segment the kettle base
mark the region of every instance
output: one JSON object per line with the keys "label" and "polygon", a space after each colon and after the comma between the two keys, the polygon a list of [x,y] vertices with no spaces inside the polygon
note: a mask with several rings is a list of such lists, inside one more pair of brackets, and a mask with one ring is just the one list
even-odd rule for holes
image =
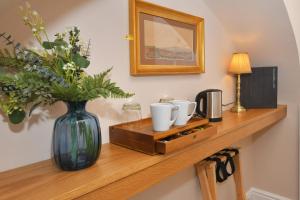
{"label": "kettle base", "polygon": [[222,117],[220,118],[209,118],[209,121],[212,122],[218,122],[222,121]]}

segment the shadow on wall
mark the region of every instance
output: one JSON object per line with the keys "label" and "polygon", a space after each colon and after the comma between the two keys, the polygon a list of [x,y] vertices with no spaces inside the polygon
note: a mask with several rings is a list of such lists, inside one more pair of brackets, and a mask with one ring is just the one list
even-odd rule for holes
{"label": "shadow on wall", "polygon": [[59,117],[62,113],[65,113],[66,109],[62,102],[58,102],[54,104],[54,105],[42,107],[37,108],[36,111],[33,112],[30,117],[26,117],[24,121],[23,122],[19,124],[15,124],[9,123],[9,120],[5,113],[1,112],[0,110],[0,114],[3,118],[3,122],[7,124],[8,124],[10,130],[14,133],[19,133],[26,128],[29,130],[34,124],[38,124],[42,122],[44,122],[50,119],[55,119]]}
{"label": "shadow on wall", "polygon": [[[33,125],[45,122],[49,120],[50,119],[56,119],[62,115],[67,112],[67,106],[61,101],[60,101],[50,106],[40,107],[39,107],[35,110],[33,112],[30,117],[28,117],[20,124],[15,125],[10,123],[8,117],[1,110],[0,112],[0,116],[1,114],[3,118],[3,122],[8,124],[10,130],[14,133],[19,133],[25,129],[26,127],[28,131]],[[93,113],[97,113],[101,119],[106,118],[117,121],[121,121],[123,122],[127,121],[127,117],[128,117],[125,112],[120,111],[118,111],[122,109],[118,109],[114,108],[110,102],[101,99],[99,100],[89,101],[89,102],[86,108],[87,111]]]}
{"label": "shadow on wall", "polygon": [[[138,199],[146,200],[150,200],[157,199],[161,200],[166,199],[182,199],[195,200],[202,196],[201,193],[200,186],[197,179],[195,179],[196,176],[194,168],[189,168],[188,170],[184,170],[180,172],[175,176],[172,176],[167,179],[159,184],[153,186],[142,193],[140,193],[129,199],[132,200],[140,200]],[[189,190],[190,193],[188,194],[184,191]]]}

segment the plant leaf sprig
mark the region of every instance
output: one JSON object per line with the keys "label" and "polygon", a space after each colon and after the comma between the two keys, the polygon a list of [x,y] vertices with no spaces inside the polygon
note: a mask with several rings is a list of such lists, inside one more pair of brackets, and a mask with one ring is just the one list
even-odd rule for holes
{"label": "plant leaf sprig", "polygon": [[80,30],[76,27],[71,28],[64,32],[55,34],[53,41],[49,40],[44,21],[38,12],[34,11],[28,3],[24,7],[20,7],[23,20],[25,25],[31,30],[34,37],[40,45],[41,49],[35,49],[27,48],[16,42],[10,34],[4,33],[0,33],[0,38],[8,48],[0,49],[0,109],[6,113],[12,123],[18,123],[22,122],[27,113],[31,113],[33,109],[40,105],[50,105],[58,101],[69,101],[76,102],[92,100],[98,98],[128,98],[134,94],[124,91],[108,78],[112,68],[106,70],[101,73],[92,76],[85,73],[85,70],[90,64],[89,58],[90,54],[90,40],[87,44],[80,40]]}

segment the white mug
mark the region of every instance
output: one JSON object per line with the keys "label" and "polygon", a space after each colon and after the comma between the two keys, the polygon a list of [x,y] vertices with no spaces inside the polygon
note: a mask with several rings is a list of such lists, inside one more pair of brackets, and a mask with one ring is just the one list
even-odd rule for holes
{"label": "white mug", "polygon": [[166,131],[170,129],[170,128],[174,123],[177,118],[178,112],[177,114],[178,106],[168,103],[154,103],[150,105],[151,110],[152,122],[154,131]]}
{"label": "white mug", "polygon": [[[192,102],[185,100],[174,100],[169,102],[177,106],[178,106],[178,114],[177,118],[175,122],[175,125],[183,125],[187,124],[187,121],[192,117],[195,112],[196,107],[197,103],[196,102]],[[189,111],[190,105],[193,105],[192,113],[188,113]]]}

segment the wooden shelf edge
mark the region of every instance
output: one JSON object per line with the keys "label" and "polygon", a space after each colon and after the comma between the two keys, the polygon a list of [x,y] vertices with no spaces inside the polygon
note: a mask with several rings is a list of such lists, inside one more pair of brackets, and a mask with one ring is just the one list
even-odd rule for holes
{"label": "wooden shelf edge", "polygon": [[[150,156],[137,152],[110,144],[106,144],[99,161],[99,165],[94,166],[86,170],[72,173],[60,171],[53,166],[52,162],[45,161],[21,168],[0,173],[0,186],[1,200],[16,199],[29,200],[52,199],[60,200],[71,199],[125,199],[142,191],[185,168],[189,167],[216,152],[264,129],[276,123],[285,117],[287,113],[287,106],[282,105],[275,109],[260,109],[251,110],[247,113],[238,117],[232,113],[225,113],[223,123],[216,123],[219,129],[218,135],[206,141],[201,142],[179,151],[168,155]],[[22,185],[22,189],[18,186]]]}
{"label": "wooden shelf edge", "polygon": [[81,200],[96,200],[102,198],[107,200],[122,199],[126,199],[158,183],[168,177],[171,176],[184,169],[195,164],[213,154],[245,138],[271,126],[282,119],[286,117],[287,111],[287,106],[283,106],[274,111],[277,115],[264,115],[254,122],[250,123],[246,123],[242,126],[240,126],[229,134],[225,133],[221,136],[212,140],[197,144],[168,156],[163,161],[138,172],[132,175],[115,182],[90,193],[84,195],[79,198]]}

